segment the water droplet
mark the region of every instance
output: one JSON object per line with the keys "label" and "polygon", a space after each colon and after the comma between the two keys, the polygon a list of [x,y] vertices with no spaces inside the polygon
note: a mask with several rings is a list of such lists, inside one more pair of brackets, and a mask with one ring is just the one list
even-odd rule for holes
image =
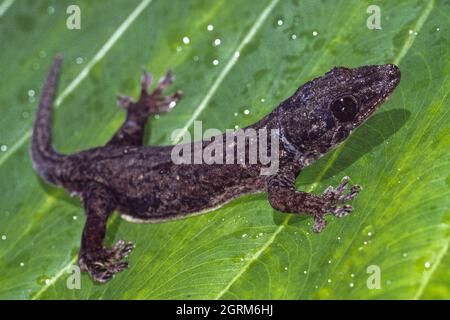
{"label": "water droplet", "polygon": [[177,103],[175,102],[177,101],[171,101],[169,104],[169,109],[171,109],[175,107]]}
{"label": "water droplet", "polygon": [[239,125],[235,125],[235,127],[234,127],[236,130],[239,129]]}
{"label": "water droplet", "polygon": [[73,220],[77,220],[77,216],[73,216]]}
{"label": "water droplet", "polygon": [[39,52],[39,57],[41,58],[45,58],[47,55],[46,51],[42,50]]}
{"label": "water droplet", "polygon": [[328,279],[327,282],[330,283],[331,283],[331,279]]}
{"label": "water droplet", "polygon": [[287,271],[288,269],[288,267],[286,267],[283,269]]}
{"label": "water droplet", "polygon": [[440,31],[440,28],[438,27],[437,26],[436,31]]}
{"label": "water droplet", "polygon": [[257,234],[260,236],[261,236],[264,234],[262,233]]}
{"label": "water droplet", "polygon": [[337,240],[341,240],[341,237],[339,236],[338,235]]}
{"label": "water droplet", "polygon": [[82,57],[77,57],[75,61],[77,64],[82,64],[84,60]]}
{"label": "water droplet", "polygon": [[293,40],[297,39],[297,35],[296,34],[292,34],[291,37],[292,41]]}
{"label": "water droplet", "polygon": [[332,260],[328,260],[328,263],[331,264],[332,262]]}
{"label": "water droplet", "polygon": [[353,278],[355,277],[355,274],[352,273],[350,276]]}
{"label": "water droplet", "polygon": [[159,113],[158,115],[157,113],[154,117],[154,119],[158,120],[160,117]]}
{"label": "water droplet", "polygon": [[401,256],[406,257],[409,255],[406,253],[407,252],[403,253],[403,255]]}
{"label": "water droplet", "polygon": [[244,109],[244,114],[246,115],[250,114],[250,110],[246,109],[245,111]]}
{"label": "water droplet", "polygon": [[246,236],[248,235],[244,233],[243,235],[242,233],[242,238],[248,237]]}
{"label": "water droplet", "polygon": [[224,222],[225,220],[225,218],[223,218],[220,220]]}
{"label": "water droplet", "polygon": [[45,283],[46,285],[50,285],[51,284],[51,280],[49,279],[45,279]]}
{"label": "water droplet", "polygon": [[307,271],[305,270],[302,272],[305,274],[307,274]]}
{"label": "water droplet", "polygon": [[29,89],[31,90],[28,90],[28,96],[30,97],[34,97],[35,95],[35,91],[33,89]]}
{"label": "water droplet", "polygon": [[284,25],[282,24],[284,23],[282,19],[278,19],[277,21],[277,25],[280,26]]}
{"label": "water droplet", "polygon": [[265,99],[263,98],[262,97],[260,101],[263,103],[265,102]]}
{"label": "water droplet", "polygon": [[211,24],[210,23],[207,27],[208,32],[209,31],[213,31],[214,30],[214,26]]}
{"label": "water droplet", "polygon": [[240,54],[239,50],[238,52],[237,50],[234,54],[235,59],[236,58],[239,58]]}
{"label": "water droplet", "polygon": [[0,147],[0,151],[5,152],[9,149],[8,148],[7,145],[1,145]]}
{"label": "water droplet", "polygon": [[47,9],[47,13],[50,15],[54,14],[55,10],[56,9],[52,6],[49,6]]}
{"label": "water droplet", "polygon": [[23,267],[25,264],[22,262],[20,262],[19,266],[20,264],[20,267]]}
{"label": "water droplet", "polygon": [[362,230],[362,234],[365,235],[369,236],[370,237],[374,235],[375,231],[375,230],[372,225],[368,225]]}
{"label": "water droplet", "polygon": [[2,235],[1,239],[4,240],[8,239],[7,238],[7,236],[6,235]]}
{"label": "water droplet", "polygon": [[424,266],[426,267],[424,268],[428,268],[426,269],[430,268],[431,265],[430,262],[426,261],[428,262],[425,262]]}
{"label": "water droplet", "polygon": [[218,38],[214,40],[213,45],[214,46],[219,46],[221,43],[221,39]]}
{"label": "water droplet", "polygon": [[184,44],[189,44],[190,42],[190,38],[186,36],[184,36],[182,40]]}
{"label": "water droplet", "polygon": [[349,286],[353,288],[354,287],[354,283],[350,283]]}
{"label": "water droplet", "polygon": [[366,241],[364,241],[363,244],[366,245],[369,243]]}
{"label": "water droplet", "polygon": [[317,36],[318,34],[318,32],[317,31],[313,31],[312,34],[313,36]]}
{"label": "water droplet", "polygon": [[194,56],[193,58],[194,62],[198,62],[199,61],[199,57],[198,56]]}
{"label": "water droplet", "polygon": [[234,116],[237,117],[238,115],[237,111],[236,113],[235,111]]}
{"label": "water droplet", "polygon": [[219,60],[215,59],[214,59],[212,63],[214,66],[218,65],[219,64]]}
{"label": "water droplet", "polygon": [[243,262],[244,260],[244,258],[240,258],[240,261]]}
{"label": "water droplet", "polygon": [[414,35],[417,36],[418,34],[418,32],[414,32]]}

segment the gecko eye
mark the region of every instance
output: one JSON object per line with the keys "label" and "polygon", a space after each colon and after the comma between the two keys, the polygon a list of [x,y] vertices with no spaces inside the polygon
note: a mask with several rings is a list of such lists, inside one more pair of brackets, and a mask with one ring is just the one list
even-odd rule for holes
{"label": "gecko eye", "polygon": [[358,110],[358,104],[356,98],[350,95],[348,95],[339,98],[332,103],[330,108],[335,117],[339,120],[343,122],[352,121],[355,116]]}

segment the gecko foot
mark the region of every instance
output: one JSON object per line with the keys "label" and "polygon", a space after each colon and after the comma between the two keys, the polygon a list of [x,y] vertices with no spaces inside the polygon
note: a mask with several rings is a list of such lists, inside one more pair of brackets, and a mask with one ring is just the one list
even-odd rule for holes
{"label": "gecko foot", "polygon": [[134,244],[130,242],[126,243],[122,240],[118,240],[111,248],[93,252],[80,253],[78,263],[82,271],[88,272],[95,281],[103,283],[112,279],[116,273],[122,271],[128,267],[128,263],[122,260],[130,254],[134,247]]}
{"label": "gecko foot", "polygon": [[147,117],[153,114],[157,114],[169,112],[170,110],[174,108],[182,96],[182,91],[177,91],[167,96],[163,96],[163,91],[173,83],[174,79],[172,71],[168,70],[165,76],[162,77],[153,92],[148,92],[148,87],[152,84],[153,78],[151,74],[144,70],[141,80],[141,94],[137,102],[130,97],[125,95],[118,95],[117,100],[118,106],[127,110],[129,114],[136,119],[146,120]]}
{"label": "gecko foot", "polygon": [[147,93],[147,88],[151,80],[151,75],[149,79],[148,73],[144,72],[141,84],[142,88],[142,94],[141,98],[146,95],[152,99],[156,107],[154,113],[160,113],[167,112],[174,108],[183,95],[182,91],[177,91],[167,96],[162,95],[163,91],[173,83],[175,79],[173,75],[172,70],[169,69],[164,76],[160,79],[158,84],[154,91],[150,94]]}
{"label": "gecko foot", "polygon": [[363,189],[358,185],[352,186],[348,192],[346,192],[349,182],[350,178],[346,176],[342,178],[342,179],[340,184],[336,187],[329,186],[322,194],[322,199],[325,200],[326,204],[325,208],[319,213],[314,215],[315,223],[313,229],[313,231],[317,233],[322,231],[326,225],[326,221],[324,218],[325,215],[329,214],[333,215],[338,218],[344,217],[351,213],[353,209],[352,205],[345,204],[341,206],[337,205],[342,204],[355,198],[359,193]]}

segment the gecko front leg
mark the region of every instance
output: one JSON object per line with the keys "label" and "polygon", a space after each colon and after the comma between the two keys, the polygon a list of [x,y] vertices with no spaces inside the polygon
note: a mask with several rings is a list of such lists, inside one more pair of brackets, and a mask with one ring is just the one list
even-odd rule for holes
{"label": "gecko front leg", "polygon": [[[291,173],[285,174],[281,173],[269,179],[268,184],[269,201],[272,207],[277,210],[288,213],[311,213],[314,217],[315,223],[313,229],[314,232],[321,232],[326,225],[325,215],[330,214],[339,218],[347,215],[353,210],[352,206],[344,203],[356,197],[361,189],[357,184],[351,187],[349,193],[345,193],[349,180],[348,176],[343,178],[339,186],[335,188],[330,186],[319,196],[304,192],[297,191],[295,187],[295,174]],[[344,204],[341,206],[337,205]]]}
{"label": "gecko front leg", "polygon": [[96,184],[90,184],[83,193],[82,198],[87,217],[82,236],[81,246],[78,258],[78,263],[82,271],[87,271],[95,281],[101,282],[105,282],[109,280],[117,273],[128,267],[128,263],[122,260],[131,252],[134,247],[133,243],[126,243],[122,240],[117,241],[112,248],[107,248],[103,247],[103,241],[105,237],[107,221],[109,217],[116,207],[115,200],[112,194],[105,188]]}

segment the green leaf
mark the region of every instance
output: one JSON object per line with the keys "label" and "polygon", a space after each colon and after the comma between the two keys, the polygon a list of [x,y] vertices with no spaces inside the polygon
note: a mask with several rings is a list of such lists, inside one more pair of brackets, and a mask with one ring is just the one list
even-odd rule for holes
{"label": "green leaf", "polygon": [[[0,299],[173,299],[196,298],[227,299],[347,299],[450,298],[450,166],[449,91],[450,5],[448,1],[379,1],[382,30],[369,30],[366,25],[368,1],[329,1],[271,0],[167,1],[157,0],[101,1],[76,1],[81,9],[81,30],[68,30],[66,9],[73,1],[6,1],[0,4],[1,75],[0,80],[0,191]],[[311,234],[312,218],[302,215],[288,215],[272,210],[265,194],[243,197],[211,213],[179,221],[150,225],[129,224],[116,216],[109,222],[107,245],[124,238],[138,245],[129,258],[131,267],[107,284],[94,284],[86,274],[81,276],[81,290],[68,289],[71,265],[75,264],[84,218],[79,201],[40,180],[32,169],[28,148],[37,100],[52,58],[56,52],[62,52],[65,58],[54,119],[53,133],[55,146],[60,152],[69,153],[104,144],[124,119],[124,114],[114,106],[117,92],[138,95],[140,70],[143,65],[159,77],[171,66],[177,78],[174,88],[185,91],[185,97],[170,114],[152,120],[147,143],[155,145],[169,144],[171,134],[176,127],[192,130],[193,119],[203,120],[203,128],[225,129],[248,125],[260,119],[305,82],[339,65],[352,67],[371,64],[397,63],[402,71],[402,81],[389,101],[341,146],[301,173],[297,184],[299,189],[319,193],[329,185],[336,185],[345,174],[365,189],[353,202],[354,212],[341,220],[329,218],[327,228],[320,234]],[[381,273],[381,289],[368,289],[369,266],[378,266]],[[213,46],[215,39],[220,39],[220,45]],[[189,37],[188,45],[181,39]]]}

